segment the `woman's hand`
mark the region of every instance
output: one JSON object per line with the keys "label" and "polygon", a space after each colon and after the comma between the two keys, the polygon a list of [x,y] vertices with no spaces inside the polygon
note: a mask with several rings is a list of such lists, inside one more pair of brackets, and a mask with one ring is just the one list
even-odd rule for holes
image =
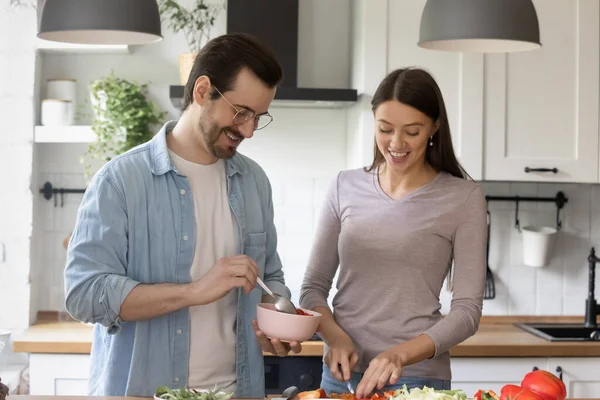
{"label": "woman's hand", "polygon": [[340,332],[333,338],[327,341],[328,350],[324,360],[330,370],[333,377],[343,382],[350,380],[351,374],[358,361],[358,354],[355,346],[351,338],[346,333]]}
{"label": "woman's hand", "polygon": [[375,389],[382,390],[388,383],[391,385],[395,384],[401,376],[403,365],[402,357],[397,352],[391,351],[386,351],[381,353],[370,362],[368,367],[356,390],[356,398],[368,398]]}

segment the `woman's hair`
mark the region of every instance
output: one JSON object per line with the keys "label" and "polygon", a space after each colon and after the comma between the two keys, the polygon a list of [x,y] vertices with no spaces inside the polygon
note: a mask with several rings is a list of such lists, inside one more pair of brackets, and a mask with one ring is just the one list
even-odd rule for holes
{"label": "woman's hair", "polygon": [[[412,107],[423,113],[439,124],[438,130],[433,137],[433,146],[427,146],[426,155],[426,161],[434,168],[439,171],[444,171],[454,176],[465,179],[468,175],[455,157],[445,105],[442,94],[434,78],[426,70],[412,67],[395,70],[385,77],[378,87],[371,102],[373,112],[382,103],[390,100],[394,100]],[[366,170],[371,171],[383,163],[385,159],[375,141],[374,148],[374,161]]]}

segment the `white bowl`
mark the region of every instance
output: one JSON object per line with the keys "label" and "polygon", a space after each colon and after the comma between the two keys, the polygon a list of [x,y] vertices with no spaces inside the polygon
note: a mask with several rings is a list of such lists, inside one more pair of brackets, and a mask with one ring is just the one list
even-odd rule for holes
{"label": "white bowl", "polygon": [[6,329],[0,329],[0,354],[4,348],[9,340],[11,335],[11,331]]}

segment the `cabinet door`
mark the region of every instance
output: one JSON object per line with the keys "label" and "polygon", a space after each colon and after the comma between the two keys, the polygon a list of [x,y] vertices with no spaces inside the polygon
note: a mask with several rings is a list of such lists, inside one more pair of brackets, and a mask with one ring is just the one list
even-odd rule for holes
{"label": "cabinet door", "polygon": [[441,89],[446,105],[455,153],[459,161],[473,179],[479,180],[482,178],[483,162],[482,156],[483,150],[483,56],[479,54],[465,54],[435,51],[418,47],[420,19],[426,0],[412,0],[408,1],[388,1],[387,73],[401,67],[416,66],[425,68],[433,75]]}
{"label": "cabinet door", "polygon": [[452,389],[463,389],[468,397],[472,397],[479,389],[490,390],[494,390],[499,396],[502,387],[507,384],[520,384],[524,376],[535,368],[542,369],[546,369],[548,364],[548,358],[491,358],[455,357],[451,359],[452,379]]}
{"label": "cabinet door", "polygon": [[[595,0],[539,0],[533,1],[539,18],[542,47],[532,51],[503,54],[490,54],[485,56],[485,162],[484,179],[490,180],[578,182],[598,182],[599,88],[599,54],[600,50],[599,27],[599,2]],[[558,169],[557,173],[542,171],[525,172],[525,168],[536,169]]]}
{"label": "cabinet door", "polygon": [[30,394],[47,396],[58,395],[68,395],[87,396],[87,384],[89,373],[89,355],[83,354],[38,354],[34,353],[30,355]]}
{"label": "cabinet door", "polygon": [[580,399],[587,398],[598,398],[600,391],[600,358],[596,357],[587,358],[585,357],[577,358],[551,358],[549,361],[549,371],[561,377],[567,389],[567,398],[576,398]]}

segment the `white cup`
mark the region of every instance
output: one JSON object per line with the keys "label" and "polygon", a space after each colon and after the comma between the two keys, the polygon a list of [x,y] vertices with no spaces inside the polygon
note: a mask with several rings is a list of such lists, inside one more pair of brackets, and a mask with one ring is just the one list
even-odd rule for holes
{"label": "white cup", "polygon": [[552,257],[556,239],[557,229],[550,227],[540,227],[528,226],[522,228],[523,250],[524,264],[533,267],[542,267],[548,265]]}
{"label": "white cup", "polygon": [[49,79],[47,81],[46,94],[45,98],[50,99],[63,100],[72,102],[72,104],[76,104],[76,80],[72,79]]}
{"label": "white cup", "polygon": [[41,112],[41,121],[43,126],[64,126],[73,125],[74,119],[74,114],[73,105],[71,101],[52,99],[46,99],[42,101]]}

